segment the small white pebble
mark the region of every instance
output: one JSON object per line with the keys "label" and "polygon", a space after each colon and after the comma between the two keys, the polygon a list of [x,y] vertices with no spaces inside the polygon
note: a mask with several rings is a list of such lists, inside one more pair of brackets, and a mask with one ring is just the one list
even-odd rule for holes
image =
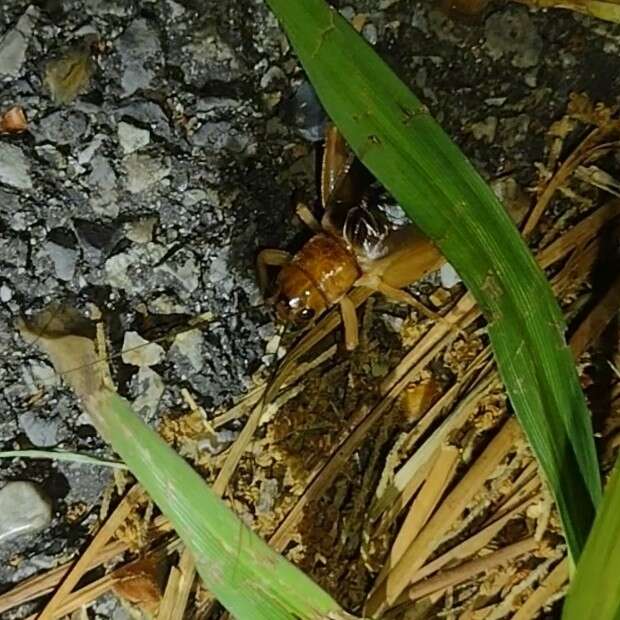
{"label": "small white pebble", "polygon": [[163,360],[165,353],[163,348],[159,345],[148,341],[141,337],[138,333],[129,331],[125,333],[122,351],[122,358],[124,363],[140,367],[149,367],[157,364]]}
{"label": "small white pebble", "polygon": [[13,294],[12,290],[7,286],[3,284],[3,285],[0,286],[0,302],[6,303],[7,302],[12,298]]}
{"label": "small white pebble", "polygon": [[362,33],[367,42],[372,45],[376,45],[378,38],[377,28],[374,24],[370,23],[364,26]]}
{"label": "small white pebble", "polygon": [[150,140],[150,133],[148,130],[137,127],[125,122],[121,121],[117,127],[119,142],[125,154],[130,154],[149,144]]}
{"label": "small white pebble", "polygon": [[449,289],[453,287],[462,281],[460,277],[454,268],[449,263],[445,263],[441,268],[440,273],[440,277],[441,283],[444,288]]}
{"label": "small white pebble", "polygon": [[38,486],[31,482],[25,481],[13,481],[6,484],[0,491],[0,505],[2,509],[0,513],[0,544],[12,539],[16,536],[34,533],[43,529],[50,524],[52,517],[51,503]]}
{"label": "small white pebble", "polygon": [[277,352],[280,346],[280,342],[281,338],[279,334],[276,334],[268,340],[265,350],[266,354],[271,355]]}

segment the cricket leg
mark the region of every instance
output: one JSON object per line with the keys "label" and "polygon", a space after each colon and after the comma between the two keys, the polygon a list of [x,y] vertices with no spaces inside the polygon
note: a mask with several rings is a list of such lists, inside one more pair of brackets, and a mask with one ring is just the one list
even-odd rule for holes
{"label": "cricket leg", "polygon": [[259,288],[264,295],[267,290],[269,282],[268,275],[268,267],[281,267],[289,263],[292,257],[290,253],[283,250],[275,249],[264,249],[257,255],[257,271]]}
{"label": "cricket leg", "polygon": [[323,208],[323,214],[321,220],[321,226],[326,231],[337,235],[341,233],[349,211],[358,206],[368,191],[373,181],[373,177],[360,161],[353,154],[348,148],[343,136],[334,125],[329,125],[327,130],[321,170],[321,201]]}
{"label": "cricket leg", "polygon": [[394,288],[400,289],[413,283],[431,272],[440,269],[445,261],[436,245],[414,225],[410,224],[391,232],[384,242],[388,250],[386,256],[375,261],[364,270],[368,273],[375,274],[379,276],[383,282],[388,284]]}
{"label": "cricket leg", "polygon": [[392,286],[383,281],[377,274],[365,274],[356,281],[355,286],[360,286],[365,287],[382,294],[389,299],[401,303],[407,304],[414,308],[421,314],[431,320],[441,322],[447,325],[452,330],[456,330],[462,337],[467,338],[467,333],[457,325],[444,317],[428,308],[409,293],[403,290]]}
{"label": "cricket leg", "polygon": [[333,193],[350,166],[352,157],[350,152],[342,135],[335,125],[330,123],[327,127],[321,169],[321,201],[323,209],[327,210]]}
{"label": "cricket leg", "polygon": [[355,286],[363,286],[381,294],[391,300],[411,306],[423,315],[432,320],[439,321],[443,320],[443,317],[429,309],[425,306],[409,293],[401,289],[396,288],[383,281],[378,275],[372,274],[364,274],[356,281]]}
{"label": "cricket leg", "polygon": [[322,230],[321,224],[306,204],[302,202],[299,202],[296,207],[296,213],[300,220],[309,228],[314,232],[317,233],[321,232]]}
{"label": "cricket leg", "polygon": [[359,345],[359,329],[357,316],[355,306],[349,297],[345,296],[339,301],[343,323],[346,349],[350,351],[354,350]]}

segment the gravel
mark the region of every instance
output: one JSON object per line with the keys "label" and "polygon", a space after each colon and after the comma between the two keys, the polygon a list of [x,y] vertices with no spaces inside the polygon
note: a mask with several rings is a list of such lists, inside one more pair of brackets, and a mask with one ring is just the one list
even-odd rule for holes
{"label": "gravel", "polygon": [[168,353],[168,360],[179,369],[182,377],[188,377],[200,372],[204,365],[203,349],[204,341],[203,333],[197,329],[191,329],[176,336],[172,344]]}
{"label": "gravel", "polygon": [[149,130],[140,128],[125,122],[119,122],[118,127],[118,137],[120,145],[126,155],[134,152],[149,144],[150,140],[150,134]]}
{"label": "gravel", "polygon": [[165,354],[164,349],[159,345],[155,343],[150,343],[139,335],[137,332],[129,331],[125,332],[122,350],[123,350],[122,359],[124,363],[139,367],[148,367],[156,365],[161,362]]}
{"label": "gravel", "polygon": [[161,65],[161,45],[158,32],[144,19],[137,19],[130,24],[118,39],[116,48],[121,60],[122,69],[121,82],[124,96],[131,95],[140,89],[148,88],[155,78],[158,65]]}
{"label": "gravel", "polygon": [[14,481],[6,484],[0,490],[0,505],[4,508],[0,512],[0,546],[11,541],[16,537],[35,533],[44,529],[52,522],[52,510],[50,500],[42,489],[33,483],[26,481]]}
{"label": "gravel", "polygon": [[0,144],[0,182],[17,189],[32,189],[32,180],[30,174],[30,163],[23,151],[19,147],[9,144]]}
{"label": "gravel", "polygon": [[25,13],[19,18],[14,28],[6,31],[0,40],[0,77],[8,76],[11,77],[16,77],[20,74],[26,58],[26,54],[30,38],[33,28],[33,20],[37,15],[36,10],[30,6]]}
{"label": "gravel", "polygon": [[518,68],[529,68],[538,65],[543,48],[543,40],[537,30],[536,24],[532,19],[526,7],[510,6],[506,10],[497,12],[489,16],[485,23],[486,47],[492,59],[497,60],[504,55],[508,56],[512,65]]}

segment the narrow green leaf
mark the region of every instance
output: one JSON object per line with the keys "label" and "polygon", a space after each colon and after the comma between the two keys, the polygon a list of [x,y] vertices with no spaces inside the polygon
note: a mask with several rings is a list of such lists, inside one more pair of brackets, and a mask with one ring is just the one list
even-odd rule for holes
{"label": "narrow green leaf", "polygon": [[160,509],[170,520],[179,536],[191,551],[198,572],[207,586],[232,615],[240,620],[284,620],[338,618],[348,617],[334,600],[301,571],[272,549],[237,517],[209,487],[200,476],[133,412],[128,402],[110,389],[102,388],[95,393],[83,398],[86,408],[97,423],[97,428],[108,440]]}
{"label": "narrow green leaf", "polygon": [[576,576],[569,590],[563,609],[562,620],[620,620],[620,460],[619,460],[605,490],[604,497],[583,553],[577,566]]}
{"label": "narrow green leaf", "polygon": [[287,33],[323,105],[357,155],[427,235],[434,240],[474,294],[488,322],[489,332],[499,369],[514,408],[556,500],[572,558],[580,556],[601,495],[598,465],[590,420],[573,359],[564,339],[565,324],[547,281],[500,203],[476,171],[407,87],[337,12],[321,0],[266,0]]}
{"label": "narrow green leaf", "polygon": [[345,614],[334,600],[302,572],[273,550],[239,519],[208,486],[200,476],[133,412],[128,402],[111,390],[103,387],[82,400],[100,430],[165,515],[169,518],[179,536],[192,552],[200,576],[229,612],[241,620],[252,620],[344,618]]}
{"label": "narrow green leaf", "polygon": [[127,466],[122,462],[99,458],[84,454],[69,451],[52,449],[48,450],[18,450],[4,451],[0,452],[0,459],[8,458],[46,459],[71,462],[113,468],[126,470]]}
{"label": "narrow green leaf", "polygon": [[235,618],[242,620],[336,620],[352,619],[332,598],[301,571],[272,549],[234,514],[204,480],[133,411],[127,401],[119,396],[110,386],[109,368],[95,345],[93,325],[71,307],[53,306],[32,317],[18,321],[18,327],[26,341],[35,344],[48,353],[58,374],[70,384],[98,431],[111,445],[160,509],[168,518],[193,557],[198,572],[206,585]]}

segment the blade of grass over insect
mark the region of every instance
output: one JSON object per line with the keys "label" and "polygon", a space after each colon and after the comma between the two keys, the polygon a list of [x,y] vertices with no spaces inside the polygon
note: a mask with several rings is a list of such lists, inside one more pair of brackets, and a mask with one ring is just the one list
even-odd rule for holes
{"label": "blade of grass over insect", "polygon": [[575,578],[568,592],[564,605],[562,620],[620,620],[620,460],[618,460],[613,473],[606,487],[604,497],[583,553],[578,563]]}
{"label": "blade of grass over insect", "polygon": [[[25,339],[36,343],[50,355],[56,371],[68,381],[99,432],[110,444],[170,522],[194,558],[197,570],[206,585],[234,617],[243,620],[312,620],[352,618],[324,591],[301,571],[271,548],[233,513],[199,475],[153,430],[132,410],[130,404],[111,388],[107,365],[100,359],[88,323],[72,309],[66,307],[61,313],[55,308],[19,325]],[[54,617],[55,610],[63,603],[60,596],[56,604],[48,605],[41,615],[42,620]]]}
{"label": "blade of grass over insect", "polygon": [[433,119],[428,110],[346,21],[322,0],[266,0],[280,20],[323,105],[357,155],[452,263],[474,295],[486,319],[498,367],[513,405],[557,503],[572,559],[579,558],[601,496],[599,471],[589,415],[572,356],[564,339],[565,324],[547,281],[499,201],[465,157]]}

